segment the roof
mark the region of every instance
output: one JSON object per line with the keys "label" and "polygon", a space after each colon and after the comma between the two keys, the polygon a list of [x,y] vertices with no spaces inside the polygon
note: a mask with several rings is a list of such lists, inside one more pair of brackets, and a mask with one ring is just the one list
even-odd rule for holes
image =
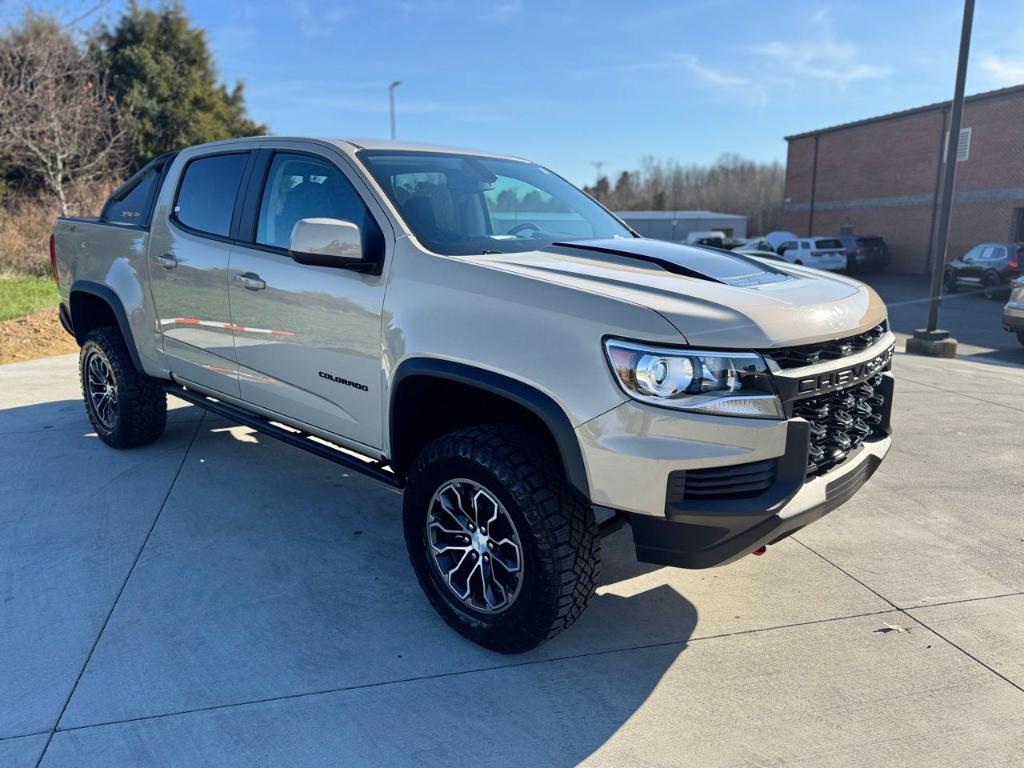
{"label": "roof", "polygon": [[489,152],[480,150],[422,143],[368,138],[334,138],[325,140],[334,142],[347,144],[356,149],[404,151],[417,152],[432,152],[451,153],[486,157],[522,160],[523,158],[496,152]]}
{"label": "roof", "polygon": [[231,138],[186,148],[193,149],[197,147],[207,148],[224,145],[248,144],[279,140],[288,141],[311,141],[336,145],[350,154],[362,149],[373,150],[392,150],[414,152],[438,152],[523,161],[521,157],[500,153],[430,144],[367,138],[334,138],[330,137],[266,135],[258,136]]}
{"label": "roof", "polygon": [[615,214],[621,218],[656,220],[702,219],[746,219],[744,215],[705,211],[639,211],[630,210],[626,211],[616,211]]}
{"label": "roof", "polygon": [[[950,100],[868,118],[786,136],[786,141],[804,138],[863,125],[895,119],[948,107],[952,104]],[[999,89],[975,94],[965,98],[965,102],[969,103],[985,99],[1002,97],[1019,94],[1024,94],[1024,84]]]}

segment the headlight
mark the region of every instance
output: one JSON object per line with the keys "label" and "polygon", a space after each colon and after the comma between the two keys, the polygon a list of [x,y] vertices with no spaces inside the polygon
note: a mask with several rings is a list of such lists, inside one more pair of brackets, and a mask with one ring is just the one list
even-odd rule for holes
{"label": "headlight", "polygon": [[633,399],[659,406],[711,414],[765,418],[785,418],[782,405],[775,393],[764,358],[755,353],[678,349],[648,346],[609,338],[605,343],[605,351],[614,376],[623,390]]}

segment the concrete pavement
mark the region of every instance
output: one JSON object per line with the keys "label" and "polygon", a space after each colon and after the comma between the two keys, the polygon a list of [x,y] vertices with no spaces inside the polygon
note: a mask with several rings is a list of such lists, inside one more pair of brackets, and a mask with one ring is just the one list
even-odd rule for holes
{"label": "concrete pavement", "polygon": [[759,557],[712,571],[683,571],[636,564],[627,528],[605,541],[603,585],[585,617],[567,633],[529,654],[510,658],[484,651],[451,632],[426,604],[405,557],[397,493],[312,456],[178,403],[162,441],[134,452],[113,452],[92,436],[79,400],[75,358],[61,357],[0,368],[0,766],[174,766],[475,765],[714,766],[1019,765],[1024,749],[1024,448],[1024,369],[1007,364],[898,357],[895,451],[869,485],[845,507]]}

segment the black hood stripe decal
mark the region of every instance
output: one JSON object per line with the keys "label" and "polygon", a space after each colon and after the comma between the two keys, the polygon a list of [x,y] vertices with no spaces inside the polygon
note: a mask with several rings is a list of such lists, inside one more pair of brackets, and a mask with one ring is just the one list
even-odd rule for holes
{"label": "black hood stripe decal", "polygon": [[738,287],[748,287],[794,279],[792,275],[736,253],[715,248],[687,246],[661,241],[639,238],[632,240],[602,240],[571,242],[557,242],[541,250],[545,252],[571,256],[581,256],[580,251],[598,253],[650,263],[672,273],[695,279],[700,279]]}

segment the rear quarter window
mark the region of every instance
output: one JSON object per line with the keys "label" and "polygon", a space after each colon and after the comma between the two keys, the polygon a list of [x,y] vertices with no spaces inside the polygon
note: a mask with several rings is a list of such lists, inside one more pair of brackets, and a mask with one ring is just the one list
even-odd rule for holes
{"label": "rear quarter window", "polygon": [[154,197],[161,178],[162,166],[145,169],[129,180],[111,195],[103,210],[102,219],[107,222],[140,226],[148,225]]}
{"label": "rear quarter window", "polygon": [[225,237],[229,235],[232,215],[247,159],[249,153],[239,153],[201,157],[190,161],[184,171],[175,201],[173,215],[182,225],[200,232]]}

